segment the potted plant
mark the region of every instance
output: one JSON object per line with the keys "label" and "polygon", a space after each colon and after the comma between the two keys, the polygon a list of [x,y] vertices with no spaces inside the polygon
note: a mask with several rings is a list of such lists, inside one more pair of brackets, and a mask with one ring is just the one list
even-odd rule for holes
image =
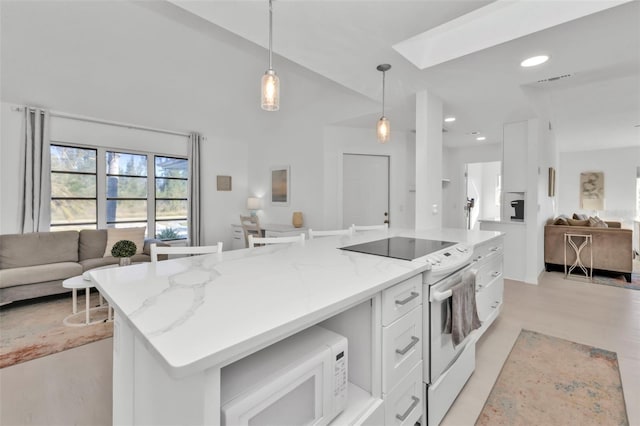
{"label": "potted plant", "polygon": [[114,244],[111,250],[111,256],[119,258],[119,266],[126,266],[131,264],[131,257],[136,253],[137,247],[135,243],[129,240],[120,240]]}

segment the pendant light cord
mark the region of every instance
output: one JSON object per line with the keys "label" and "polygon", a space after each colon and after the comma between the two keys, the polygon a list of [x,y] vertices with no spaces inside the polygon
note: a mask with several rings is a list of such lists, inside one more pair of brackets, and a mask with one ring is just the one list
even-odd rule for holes
{"label": "pendant light cord", "polygon": [[269,69],[272,69],[272,0],[269,0]]}
{"label": "pendant light cord", "polygon": [[382,84],[383,88],[382,99],[382,115],[384,118],[385,106],[385,77],[386,73],[387,72],[383,71],[383,80]]}

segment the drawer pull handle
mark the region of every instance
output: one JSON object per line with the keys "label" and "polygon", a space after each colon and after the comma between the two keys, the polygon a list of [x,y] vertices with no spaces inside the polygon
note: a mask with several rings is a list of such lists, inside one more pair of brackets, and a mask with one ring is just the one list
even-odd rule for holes
{"label": "drawer pull handle", "polygon": [[501,275],[501,272],[500,271],[496,271],[492,273],[492,277],[497,277]]}
{"label": "drawer pull handle", "polygon": [[420,339],[418,337],[412,336],[411,338],[412,340],[405,348],[401,349],[396,349],[396,353],[401,354],[399,355],[404,355],[413,347],[418,343]]}
{"label": "drawer pull handle", "polygon": [[396,418],[401,421],[404,421],[412,411],[418,404],[420,400],[416,397],[412,395],[412,402],[408,409],[406,410],[404,414],[400,415],[401,414],[396,414]]}
{"label": "drawer pull handle", "polygon": [[407,303],[420,295],[419,293],[415,292],[411,292],[409,297],[406,298],[402,300],[395,300],[395,303],[402,306],[403,305],[407,304]]}

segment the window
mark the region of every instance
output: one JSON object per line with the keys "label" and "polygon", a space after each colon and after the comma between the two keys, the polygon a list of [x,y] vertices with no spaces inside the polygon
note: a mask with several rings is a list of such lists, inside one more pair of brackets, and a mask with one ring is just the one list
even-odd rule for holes
{"label": "window", "polygon": [[155,156],[155,216],[156,238],[164,240],[184,239],[188,237],[187,225],[188,197],[188,163],[185,159]]}
{"label": "window", "polygon": [[188,239],[188,200],[189,184],[187,159],[143,153],[124,152],[102,148],[91,148],[51,144],[51,184],[52,188],[51,207],[51,231],[61,230],[102,229],[109,227],[123,227],[146,226],[148,235],[165,240]]}
{"label": "window", "polygon": [[51,230],[90,229],[97,229],[97,173],[96,168],[97,150],[67,146],[51,145],[50,149],[51,157]]}
{"label": "window", "polygon": [[147,226],[147,155],[134,154],[106,151],[106,223],[108,227],[137,226]]}

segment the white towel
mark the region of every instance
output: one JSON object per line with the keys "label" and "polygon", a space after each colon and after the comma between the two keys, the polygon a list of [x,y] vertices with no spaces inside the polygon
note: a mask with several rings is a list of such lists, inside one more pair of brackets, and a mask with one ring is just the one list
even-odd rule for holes
{"label": "white towel", "polygon": [[444,305],[447,310],[444,332],[452,334],[453,345],[457,345],[461,342],[474,330],[480,327],[481,323],[477,313],[475,293],[475,288],[476,270],[469,270],[463,274],[461,282],[451,287],[452,295]]}

